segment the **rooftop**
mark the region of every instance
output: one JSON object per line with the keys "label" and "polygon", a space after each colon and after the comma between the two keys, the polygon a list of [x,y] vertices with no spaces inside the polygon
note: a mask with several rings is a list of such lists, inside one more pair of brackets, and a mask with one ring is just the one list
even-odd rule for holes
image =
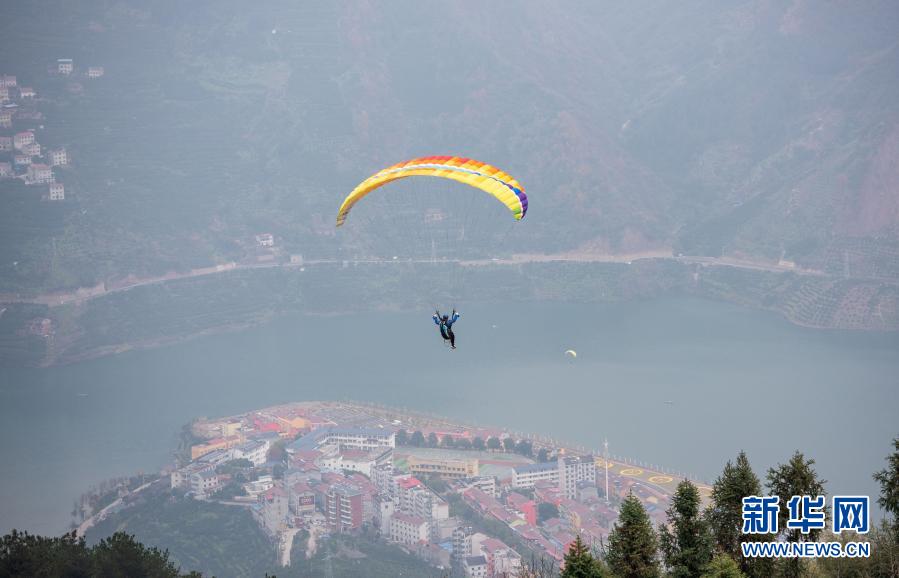
{"label": "rooftop", "polygon": [[555,470],[558,469],[558,462],[544,462],[542,463],[537,463],[518,466],[514,467],[514,471],[519,474],[527,473],[531,473]]}
{"label": "rooftop", "polygon": [[425,519],[415,515],[399,512],[401,513],[396,513],[391,517],[395,520],[398,520],[411,525],[418,526],[427,522]]}

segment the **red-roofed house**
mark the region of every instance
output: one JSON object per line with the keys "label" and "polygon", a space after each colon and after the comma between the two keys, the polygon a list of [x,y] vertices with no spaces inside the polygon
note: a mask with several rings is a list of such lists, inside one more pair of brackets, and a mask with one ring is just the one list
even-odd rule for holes
{"label": "red-roofed house", "polygon": [[561,502],[562,496],[557,484],[547,481],[542,481],[535,483],[534,488],[535,496],[542,502],[550,503],[558,507]]}
{"label": "red-roofed house", "polygon": [[507,498],[507,504],[512,508],[523,515],[525,520],[530,524],[536,525],[537,521],[537,507],[535,502],[516,492],[512,492]]}
{"label": "red-roofed house", "polygon": [[35,134],[31,131],[21,131],[23,132],[16,133],[13,137],[13,144],[15,149],[21,150],[24,145],[30,144],[35,142]]}
{"label": "red-roofed house", "polygon": [[282,428],[281,424],[276,421],[269,420],[258,417],[254,417],[253,422],[254,426],[252,428],[260,432],[280,432]]}
{"label": "red-roofed house", "polygon": [[411,488],[423,485],[421,481],[416,478],[412,477],[406,478],[401,478],[397,480],[397,484],[398,488],[403,489],[411,489]]}

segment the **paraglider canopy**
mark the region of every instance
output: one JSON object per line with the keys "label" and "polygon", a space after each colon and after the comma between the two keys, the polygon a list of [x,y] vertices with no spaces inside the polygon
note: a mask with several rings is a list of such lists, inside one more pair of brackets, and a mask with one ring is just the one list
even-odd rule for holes
{"label": "paraglider canopy", "polygon": [[339,210],[336,222],[337,228],[343,225],[353,205],[377,188],[396,180],[414,176],[427,176],[451,179],[477,188],[493,196],[508,208],[516,220],[521,220],[527,212],[528,200],[520,183],[510,175],[491,165],[466,157],[433,156],[417,158],[402,162],[379,171],[358,185],[344,200]]}
{"label": "paraglider canopy", "polygon": [[577,352],[574,350],[570,349],[565,351],[565,356],[573,359],[577,357]]}

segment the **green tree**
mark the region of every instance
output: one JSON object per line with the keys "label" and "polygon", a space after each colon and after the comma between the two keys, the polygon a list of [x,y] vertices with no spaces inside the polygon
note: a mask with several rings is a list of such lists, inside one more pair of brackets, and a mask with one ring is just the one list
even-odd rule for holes
{"label": "green tree", "polygon": [[439,494],[445,492],[448,488],[448,484],[440,475],[435,473],[436,474],[430,474],[427,478],[426,483],[430,489]]}
{"label": "green tree", "polygon": [[659,530],[661,551],[672,578],[690,578],[698,575],[711,560],[713,553],[713,543],[707,523],[700,514],[701,498],[697,487],[688,480],[684,480],[678,484],[667,513],[670,528],[662,525]]}
{"label": "green tree", "polygon": [[133,536],[121,532],[117,532],[108,538],[101,540],[93,549],[93,563],[94,575],[101,576],[129,578],[148,577],[176,577],[180,574],[174,564],[170,561],[168,552],[153,548],[148,548],[134,540]]}
{"label": "green tree", "polygon": [[[789,518],[788,502],[792,496],[808,495],[813,497],[825,494],[824,484],[827,482],[819,479],[817,474],[813,468],[814,460],[806,460],[802,452],[796,451],[787,463],[778,465],[769,469],[767,476],[767,486],[771,496],[780,496],[780,508],[778,514],[778,530],[790,542],[817,541],[821,533],[821,529],[811,529],[808,534],[804,534],[798,529],[787,529],[786,525]],[[781,564],[784,576],[789,578],[802,576],[806,565],[801,558],[783,560]]]}
{"label": "green tree", "polygon": [[[886,573],[878,570],[881,555],[888,552],[879,547],[879,534],[888,537],[889,531],[886,526],[873,527],[871,532],[862,538],[871,544],[871,556],[867,558],[820,558],[813,561],[809,564],[807,575],[841,578],[859,578],[899,576],[899,573]],[[844,532],[838,535],[830,533],[822,540],[828,542],[838,542],[844,545],[850,541],[858,541],[860,537],[853,532]]]}
{"label": "green tree", "polygon": [[536,457],[537,462],[543,463],[548,461],[548,452],[546,448],[540,448],[539,452],[538,450],[537,459]]}
{"label": "green tree", "polygon": [[742,501],[744,497],[761,494],[761,482],[755,474],[744,451],[740,451],[735,464],[728,461],[721,475],[714,482],[711,495],[712,503],[705,513],[716,545],[722,551],[733,557],[741,556],[740,545],[742,538]]}
{"label": "green tree", "polygon": [[533,453],[532,448],[532,443],[528,440],[520,440],[515,447],[515,452],[527,457],[531,457]]}
{"label": "green tree", "polygon": [[267,461],[272,462],[279,462],[283,461],[287,458],[286,445],[285,440],[277,440],[269,447],[267,454]]}
{"label": "green tree", "polygon": [[475,437],[472,441],[472,447],[477,450],[481,451],[485,449],[485,444],[484,440],[480,437]]}
{"label": "green tree", "polygon": [[14,530],[0,539],[0,576],[19,577],[44,576],[67,576],[78,577],[91,575],[92,562],[90,552],[86,546],[83,538],[77,538],[74,532],[68,533],[58,538],[46,538]]}
{"label": "green tree", "polygon": [[212,495],[213,498],[219,500],[230,500],[237,496],[246,496],[247,492],[242,483],[233,478],[219,490]]}
{"label": "green tree", "polygon": [[894,534],[895,530],[885,518],[866,537],[871,544],[872,551],[868,566],[871,576],[879,578],[894,578],[899,576],[899,544],[896,540]]}
{"label": "green tree", "polygon": [[435,432],[431,432],[428,436],[427,441],[427,446],[431,448],[436,448],[438,445],[439,441],[437,436]]}
{"label": "green tree", "polygon": [[401,446],[407,445],[408,441],[408,433],[405,429],[401,429],[396,432],[395,441],[396,445]]}
{"label": "green tree", "polygon": [[600,561],[594,558],[578,534],[574,543],[572,543],[564,557],[564,563],[560,578],[603,578],[607,575]]}
{"label": "green tree", "polygon": [[743,558],[740,543],[746,541],[761,541],[769,539],[767,535],[742,535],[742,500],[745,496],[761,495],[762,491],[760,480],[753,471],[745,451],[740,451],[734,463],[728,461],[722,473],[714,483],[711,497],[712,502],[705,514],[717,549],[728,555],[738,563],[742,572],[754,578],[767,578],[773,571],[773,560],[762,558]]}
{"label": "green tree", "polygon": [[497,450],[502,447],[502,443],[499,438],[492,436],[487,439],[487,448],[491,450]]}
{"label": "green tree", "polygon": [[456,448],[456,441],[452,436],[448,435],[443,435],[440,441],[441,447],[448,448]]}
{"label": "green tree", "polygon": [[417,447],[423,447],[425,444],[425,440],[424,436],[422,432],[417,429],[412,435],[409,441],[410,445]]}
{"label": "green tree", "polygon": [[506,452],[511,452],[515,450],[516,444],[515,439],[508,437],[503,440],[503,447]]}
{"label": "green tree", "polygon": [[874,478],[879,484],[881,489],[878,502],[885,512],[891,515],[892,519],[891,525],[893,540],[895,544],[899,545],[899,436],[893,440],[894,452],[886,458],[887,464],[886,468],[874,474]]}
{"label": "green tree", "polygon": [[472,448],[472,444],[471,441],[465,438],[461,438],[456,443],[456,448],[464,450],[468,450]]}
{"label": "green tree", "polygon": [[170,561],[168,552],[145,546],[134,540],[133,536],[118,531],[91,548],[86,547],[84,538],[77,538],[73,532],[59,537],[47,538],[14,531],[0,539],[0,576],[11,577],[64,576],[68,577],[177,578],[183,576],[199,578],[200,573],[180,574],[174,563]]}
{"label": "green tree", "polygon": [[609,537],[609,544],[606,560],[613,575],[619,578],[655,578],[661,575],[657,555],[657,539],[646,511],[633,493],[629,493],[622,504],[618,520]]}
{"label": "green tree", "polygon": [[709,564],[707,564],[700,575],[701,578],[745,578],[746,575],[741,571],[739,565],[730,557],[724,553],[720,553],[715,555]]}
{"label": "green tree", "polygon": [[559,511],[557,506],[551,503],[543,502],[538,505],[538,522],[542,523],[550,519],[559,517]]}

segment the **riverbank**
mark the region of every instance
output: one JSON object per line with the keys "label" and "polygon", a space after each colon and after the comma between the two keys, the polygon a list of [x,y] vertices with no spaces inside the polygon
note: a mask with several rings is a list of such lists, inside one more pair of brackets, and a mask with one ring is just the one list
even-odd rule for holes
{"label": "riverbank", "polygon": [[[549,301],[588,303],[646,300],[666,296],[695,296],[776,312],[794,324],[809,328],[878,331],[899,331],[899,285],[873,279],[865,281],[841,279],[815,271],[796,271],[788,265],[740,265],[728,260],[708,262],[687,257],[640,257],[633,261],[610,257],[592,262],[559,256],[544,260],[532,257],[496,262],[461,263],[386,261],[326,261],[241,267],[236,265],[201,271],[194,275],[132,282],[97,292],[68,294],[56,304],[9,303],[0,317],[0,365],[34,364],[49,365],[70,363],[113,353],[180,342],[188,338],[264,324],[274,318],[291,314],[351,314],[367,310],[418,311],[452,299],[456,304]],[[441,288],[453,285],[454,268],[464,267],[465,286],[460,294],[447,296]]]}

